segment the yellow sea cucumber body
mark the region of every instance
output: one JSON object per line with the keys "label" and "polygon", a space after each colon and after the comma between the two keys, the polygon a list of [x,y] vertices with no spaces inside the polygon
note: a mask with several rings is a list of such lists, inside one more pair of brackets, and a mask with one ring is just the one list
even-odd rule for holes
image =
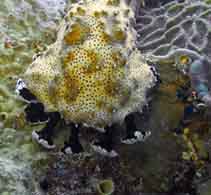
{"label": "yellow sea cucumber body", "polygon": [[36,58],[26,71],[24,75],[24,80],[28,88],[44,105],[47,112],[59,111],[65,120],[90,126],[100,128],[115,122],[121,122],[128,113],[141,110],[146,103],[146,90],[155,84],[155,78],[150,68],[145,62],[142,56],[136,47],[136,39],[137,33],[133,27],[134,17],[134,13],[124,0],[84,0],[72,5],[60,25],[56,42],[50,46],[42,55]]}

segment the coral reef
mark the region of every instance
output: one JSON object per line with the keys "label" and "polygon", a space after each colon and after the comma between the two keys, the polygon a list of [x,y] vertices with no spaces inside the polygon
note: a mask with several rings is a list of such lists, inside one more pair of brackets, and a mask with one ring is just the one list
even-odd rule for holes
{"label": "coral reef", "polygon": [[[56,28],[59,18],[61,18],[64,12],[64,4],[59,7],[52,2],[47,7],[40,1],[23,1],[18,0],[14,1],[1,1],[0,14],[1,19],[0,24],[1,31],[0,36],[0,78],[1,76],[0,85],[0,113],[7,118],[13,117],[18,110],[22,104],[14,94],[14,86],[18,75],[22,74],[23,71],[28,64],[31,63],[32,56],[37,52],[41,51],[49,44],[54,40]],[[45,11],[47,10],[51,10],[51,14]],[[43,40],[42,44],[40,40]]]}
{"label": "coral reef", "polygon": [[[111,194],[121,194],[123,195],[137,193],[141,191],[143,186],[139,177],[130,175],[128,167],[118,157],[109,162],[107,158],[99,158],[87,156],[82,159],[67,158],[63,156],[57,155],[53,157],[52,163],[50,163],[50,167],[46,170],[46,176],[40,180],[40,185],[44,191],[50,195],[73,194],[99,194],[98,187],[97,187],[100,182],[105,181],[105,178],[108,179],[107,182],[112,182],[115,187],[115,192]],[[108,187],[113,188],[113,185]]]}
{"label": "coral reef", "polygon": [[[65,1],[47,0],[2,0],[0,6],[0,106],[0,193],[4,195],[21,195],[36,194],[37,190],[33,178],[38,175],[37,180],[42,180],[41,187],[53,195],[71,192],[77,193],[82,188],[84,193],[89,193],[91,189],[86,188],[89,178],[107,179],[111,177],[115,185],[115,194],[135,194],[144,192],[148,193],[165,192],[173,193],[175,188],[180,187],[181,192],[190,193],[195,191],[196,187],[193,181],[198,175],[200,181],[198,187],[201,195],[210,194],[210,182],[211,170],[209,159],[205,159],[207,150],[211,155],[210,124],[211,113],[209,109],[200,117],[196,116],[188,126],[190,134],[175,135],[168,132],[176,127],[183,116],[184,103],[177,100],[176,95],[177,90],[183,82],[177,78],[181,76],[172,64],[176,62],[174,57],[167,60],[158,67],[162,82],[159,88],[152,98],[152,104],[144,116],[137,116],[136,121],[139,128],[149,129],[153,132],[147,144],[137,144],[133,146],[118,148],[122,159],[115,160],[87,158],[73,162],[69,157],[61,157],[56,153],[54,158],[48,157],[52,154],[43,151],[31,142],[31,128],[25,124],[22,113],[24,106],[14,94],[14,88],[16,80],[31,62],[34,54],[45,50],[47,46],[56,40],[55,32],[58,22],[64,14]],[[193,62],[204,54],[206,58],[210,60],[210,29],[206,24],[210,24],[210,0],[200,1],[191,0],[181,3],[174,1],[159,8],[149,9],[147,2],[145,8],[141,8],[137,22],[137,28],[140,34],[139,42],[140,48],[145,54],[150,53],[155,57],[174,56],[175,48],[170,46],[170,42],[177,48],[186,44],[186,50],[177,50],[182,56],[182,61],[189,61],[185,58],[195,56]],[[182,19],[175,20],[181,29],[181,34],[177,33],[177,24],[173,22],[176,18],[170,14],[176,14],[178,9],[178,15],[182,14]],[[197,161],[187,163],[188,159],[184,162],[182,158],[183,151],[189,158],[198,157]],[[194,163],[196,163],[203,161],[203,167],[198,170],[192,169]],[[205,145],[205,151],[198,146],[198,141]],[[135,1],[131,1],[134,9],[139,7]],[[170,26],[162,25],[163,18]],[[184,41],[180,41],[180,34],[185,36]],[[204,177],[204,166],[208,169]],[[120,32],[117,37],[124,37]],[[207,72],[206,77],[211,78]],[[45,168],[49,165],[47,173]],[[83,9],[78,11],[83,14]],[[184,68],[179,63],[178,67]],[[206,71],[207,64],[204,63]],[[155,0],[155,5],[159,1]],[[183,12],[179,9],[183,7]],[[210,82],[206,83],[210,86]]]}
{"label": "coral reef", "polygon": [[[0,174],[1,182],[0,184],[1,194],[10,194],[14,192],[15,192],[18,194],[24,193],[26,190],[24,184],[24,183],[28,183],[30,181],[30,183],[33,183],[31,179],[30,180],[31,177],[32,176],[29,168],[22,165],[17,165],[12,161],[9,159],[0,158]],[[32,188],[32,184],[31,186],[29,185],[28,187],[28,191],[34,191],[30,188]]]}
{"label": "coral reef", "polygon": [[198,58],[200,59],[196,60],[192,63],[191,64],[189,70],[189,74],[191,78],[191,82],[192,86],[196,91],[200,99],[201,98],[210,108],[211,104],[211,96],[209,80],[210,80],[210,75],[211,71],[210,64],[205,61],[206,60],[202,58]]}
{"label": "coral reef", "polygon": [[[211,13],[211,6],[205,2],[200,0],[192,1],[188,1],[181,2],[173,1],[158,8],[149,9],[145,8],[140,9],[140,15],[137,19],[137,30],[139,34],[139,47],[141,51],[149,55],[149,59],[161,64],[166,63],[171,63],[177,66],[179,70],[189,69],[188,73],[192,80],[192,85],[199,94],[200,97],[204,100],[206,104],[210,105],[211,103],[210,81],[211,70],[210,66],[211,60],[210,51],[211,39],[210,23]],[[183,56],[188,56],[191,60],[188,62],[183,61]]]}
{"label": "coral reef", "polygon": [[[192,90],[195,90],[198,98],[202,100],[206,105],[210,107],[211,98],[210,86],[211,88],[211,65],[210,46],[211,42],[210,35],[210,27],[211,9],[210,4],[204,1],[190,1],[173,1],[157,8],[149,9],[146,7],[140,9],[139,16],[137,19],[137,30],[139,33],[139,44],[141,51],[149,55],[149,59],[162,66],[165,64],[169,66],[174,65],[178,69],[189,76],[191,83]],[[203,143],[204,138],[198,138],[200,133],[199,131],[203,129],[210,129],[204,126],[202,127],[198,126],[199,121],[203,121],[207,124],[208,123],[207,119],[201,119],[196,117],[195,120],[191,126],[191,131],[197,127],[197,132],[193,133],[195,135],[188,136],[184,133],[184,138],[187,142],[187,146],[191,151],[188,155],[198,156],[197,152],[205,149],[198,149],[203,147],[199,146]],[[204,105],[200,101],[195,104]],[[191,147],[195,144],[198,144],[198,146]],[[187,115],[191,116],[190,111]],[[207,108],[208,111],[211,108]]]}
{"label": "coral reef", "polygon": [[[210,51],[210,35],[211,37],[210,28],[210,20],[211,14],[210,12],[211,6],[202,1],[185,1],[181,3],[176,1],[172,1],[172,2],[158,8],[151,9],[147,9],[141,8],[139,12],[139,17],[137,17],[137,28],[139,35],[139,48],[145,53],[150,53],[156,56],[163,56],[172,55],[172,51],[174,51],[179,48],[185,48],[189,50],[195,51],[211,60]],[[181,56],[184,50],[180,52]]]}
{"label": "coral reef", "polygon": [[[43,4],[43,1],[29,0],[31,1],[21,0],[13,0],[15,1],[2,0],[0,6],[0,88],[0,173],[0,194],[11,195],[25,195],[32,194],[35,190],[35,184],[33,181],[32,169],[31,165],[40,159],[46,159],[46,154],[39,151],[38,153],[36,148],[31,141],[31,128],[24,123],[22,111],[24,106],[14,92],[14,88],[17,77],[22,73],[31,61],[32,57],[35,53],[43,50],[46,46],[54,41],[56,29],[58,22],[62,17],[64,12],[65,1],[53,1],[58,3]],[[64,2],[58,7],[59,2]]]}

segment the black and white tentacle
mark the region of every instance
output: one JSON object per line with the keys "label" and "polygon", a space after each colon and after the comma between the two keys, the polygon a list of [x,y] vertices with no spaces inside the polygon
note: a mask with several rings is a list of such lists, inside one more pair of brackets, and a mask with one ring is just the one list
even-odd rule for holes
{"label": "black and white tentacle", "polygon": [[35,96],[28,90],[26,85],[24,81],[20,78],[19,78],[16,84],[16,88],[15,91],[17,95],[22,98],[22,100],[28,103],[32,102],[36,102],[37,100]]}

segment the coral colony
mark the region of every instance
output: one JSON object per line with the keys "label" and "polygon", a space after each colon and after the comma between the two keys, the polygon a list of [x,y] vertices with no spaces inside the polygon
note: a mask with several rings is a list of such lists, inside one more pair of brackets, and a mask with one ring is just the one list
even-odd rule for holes
{"label": "coral colony", "polygon": [[211,62],[211,33],[210,29],[211,13],[211,6],[204,1],[197,1],[173,1],[158,8],[147,9],[143,8],[140,9],[136,20],[137,22],[136,28],[139,35],[138,42],[138,46],[140,50],[148,55],[150,59],[159,64],[166,63],[175,63],[179,69],[188,74],[191,78],[192,86],[197,92],[199,96],[207,105],[211,105],[211,95],[208,84],[208,79],[211,75],[209,66]]}

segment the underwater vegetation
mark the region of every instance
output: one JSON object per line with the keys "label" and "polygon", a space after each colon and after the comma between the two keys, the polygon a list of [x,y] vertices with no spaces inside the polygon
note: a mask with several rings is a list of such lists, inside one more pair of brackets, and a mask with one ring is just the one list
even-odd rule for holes
{"label": "underwater vegetation", "polygon": [[[178,193],[209,195],[211,183],[210,153],[211,149],[210,99],[211,75],[210,67],[211,57],[211,28],[211,5],[209,0],[159,1],[148,0],[142,1],[131,1],[129,5],[136,15],[132,16],[132,27],[136,28],[138,40],[129,42],[136,44],[141,52],[141,60],[148,70],[148,64],[157,68],[151,70],[160,82],[144,96],[145,89],[139,94],[133,91],[133,97],[144,97],[141,105],[143,112],[134,114],[135,126],[139,129],[151,130],[152,134],[146,142],[128,146],[117,144],[116,149],[120,156],[111,160],[93,153],[87,144],[101,133],[84,128],[79,135],[82,143],[88,154],[83,156],[63,156],[58,149],[50,152],[43,149],[31,140],[31,132],[45,127],[44,125],[34,126],[27,123],[26,104],[14,92],[17,79],[24,77],[24,71],[32,80],[30,89],[47,105],[54,105],[46,103],[45,95],[41,89],[41,94],[33,87],[37,84],[39,88],[45,86],[32,82],[39,78],[31,78],[36,69],[26,69],[34,63],[46,60],[47,56],[59,59],[57,65],[61,68],[61,60],[65,64],[62,70],[68,69],[71,73],[78,70],[77,62],[84,62],[88,59],[94,64],[102,56],[104,63],[108,57],[110,65],[104,74],[109,74],[114,59],[120,65],[118,70],[123,70],[121,64],[128,60],[127,52],[120,50],[121,56],[118,51],[112,59],[107,56],[115,50],[119,51],[119,47],[123,45],[128,48],[132,45],[123,43],[133,37],[121,31],[119,20],[113,29],[108,25],[108,31],[112,36],[103,35],[104,48],[97,49],[95,53],[86,50],[83,42],[87,37],[89,22],[83,17],[87,8],[80,8],[82,3],[78,3],[75,10],[80,17],[75,17],[74,12],[67,16],[75,22],[60,32],[61,42],[56,35],[59,27],[64,27],[66,23],[62,18],[70,9],[73,1],[45,0],[2,0],[0,7],[0,163],[0,194],[7,195],[15,195],[42,194],[55,195],[81,193],[88,194],[97,194],[97,186],[101,181],[108,180],[113,182],[114,188],[113,194],[121,195],[126,194],[132,195],[140,192],[173,194]],[[64,123],[60,122],[56,127],[61,135],[57,134],[55,144],[62,147],[68,130]],[[66,100],[73,100],[78,93],[77,88],[68,98],[65,92],[58,96],[54,96],[54,103],[61,99],[66,104],[59,104],[61,112],[66,109],[62,107],[67,104]],[[111,106],[116,105],[115,91],[112,82],[107,89],[110,94]],[[113,13],[115,18],[115,12],[95,12],[95,17],[104,20]],[[127,128],[123,125],[115,127],[118,140]],[[117,74],[122,78],[128,78],[127,71],[123,76],[113,69],[111,81],[115,81]],[[100,90],[96,91],[92,87],[88,88],[96,98],[100,94],[105,95]],[[97,66],[87,66],[86,73],[93,74],[96,70]],[[108,0],[111,7],[118,4],[121,0]],[[106,41],[116,45],[103,52],[107,46]],[[138,85],[148,86],[149,77]],[[77,65],[72,69],[67,67],[73,60]],[[59,48],[56,52],[55,45],[49,46],[57,41]],[[63,78],[58,78],[57,84],[64,82]],[[72,88],[79,83],[70,81]],[[150,102],[146,106],[142,104],[146,99]],[[61,59],[55,54],[61,50]],[[141,75],[138,69],[132,75]],[[127,19],[128,10],[124,10]],[[59,90],[64,89],[57,87],[53,90]],[[94,80],[87,78],[88,83]],[[109,106],[106,113],[112,110]],[[105,104],[97,104],[104,108]],[[84,106],[88,102],[84,99]],[[97,44],[103,44],[97,40]],[[74,45],[80,45],[79,49]],[[129,94],[126,89],[124,93]],[[130,28],[129,32],[134,32]],[[67,112],[67,116],[72,114]]]}

